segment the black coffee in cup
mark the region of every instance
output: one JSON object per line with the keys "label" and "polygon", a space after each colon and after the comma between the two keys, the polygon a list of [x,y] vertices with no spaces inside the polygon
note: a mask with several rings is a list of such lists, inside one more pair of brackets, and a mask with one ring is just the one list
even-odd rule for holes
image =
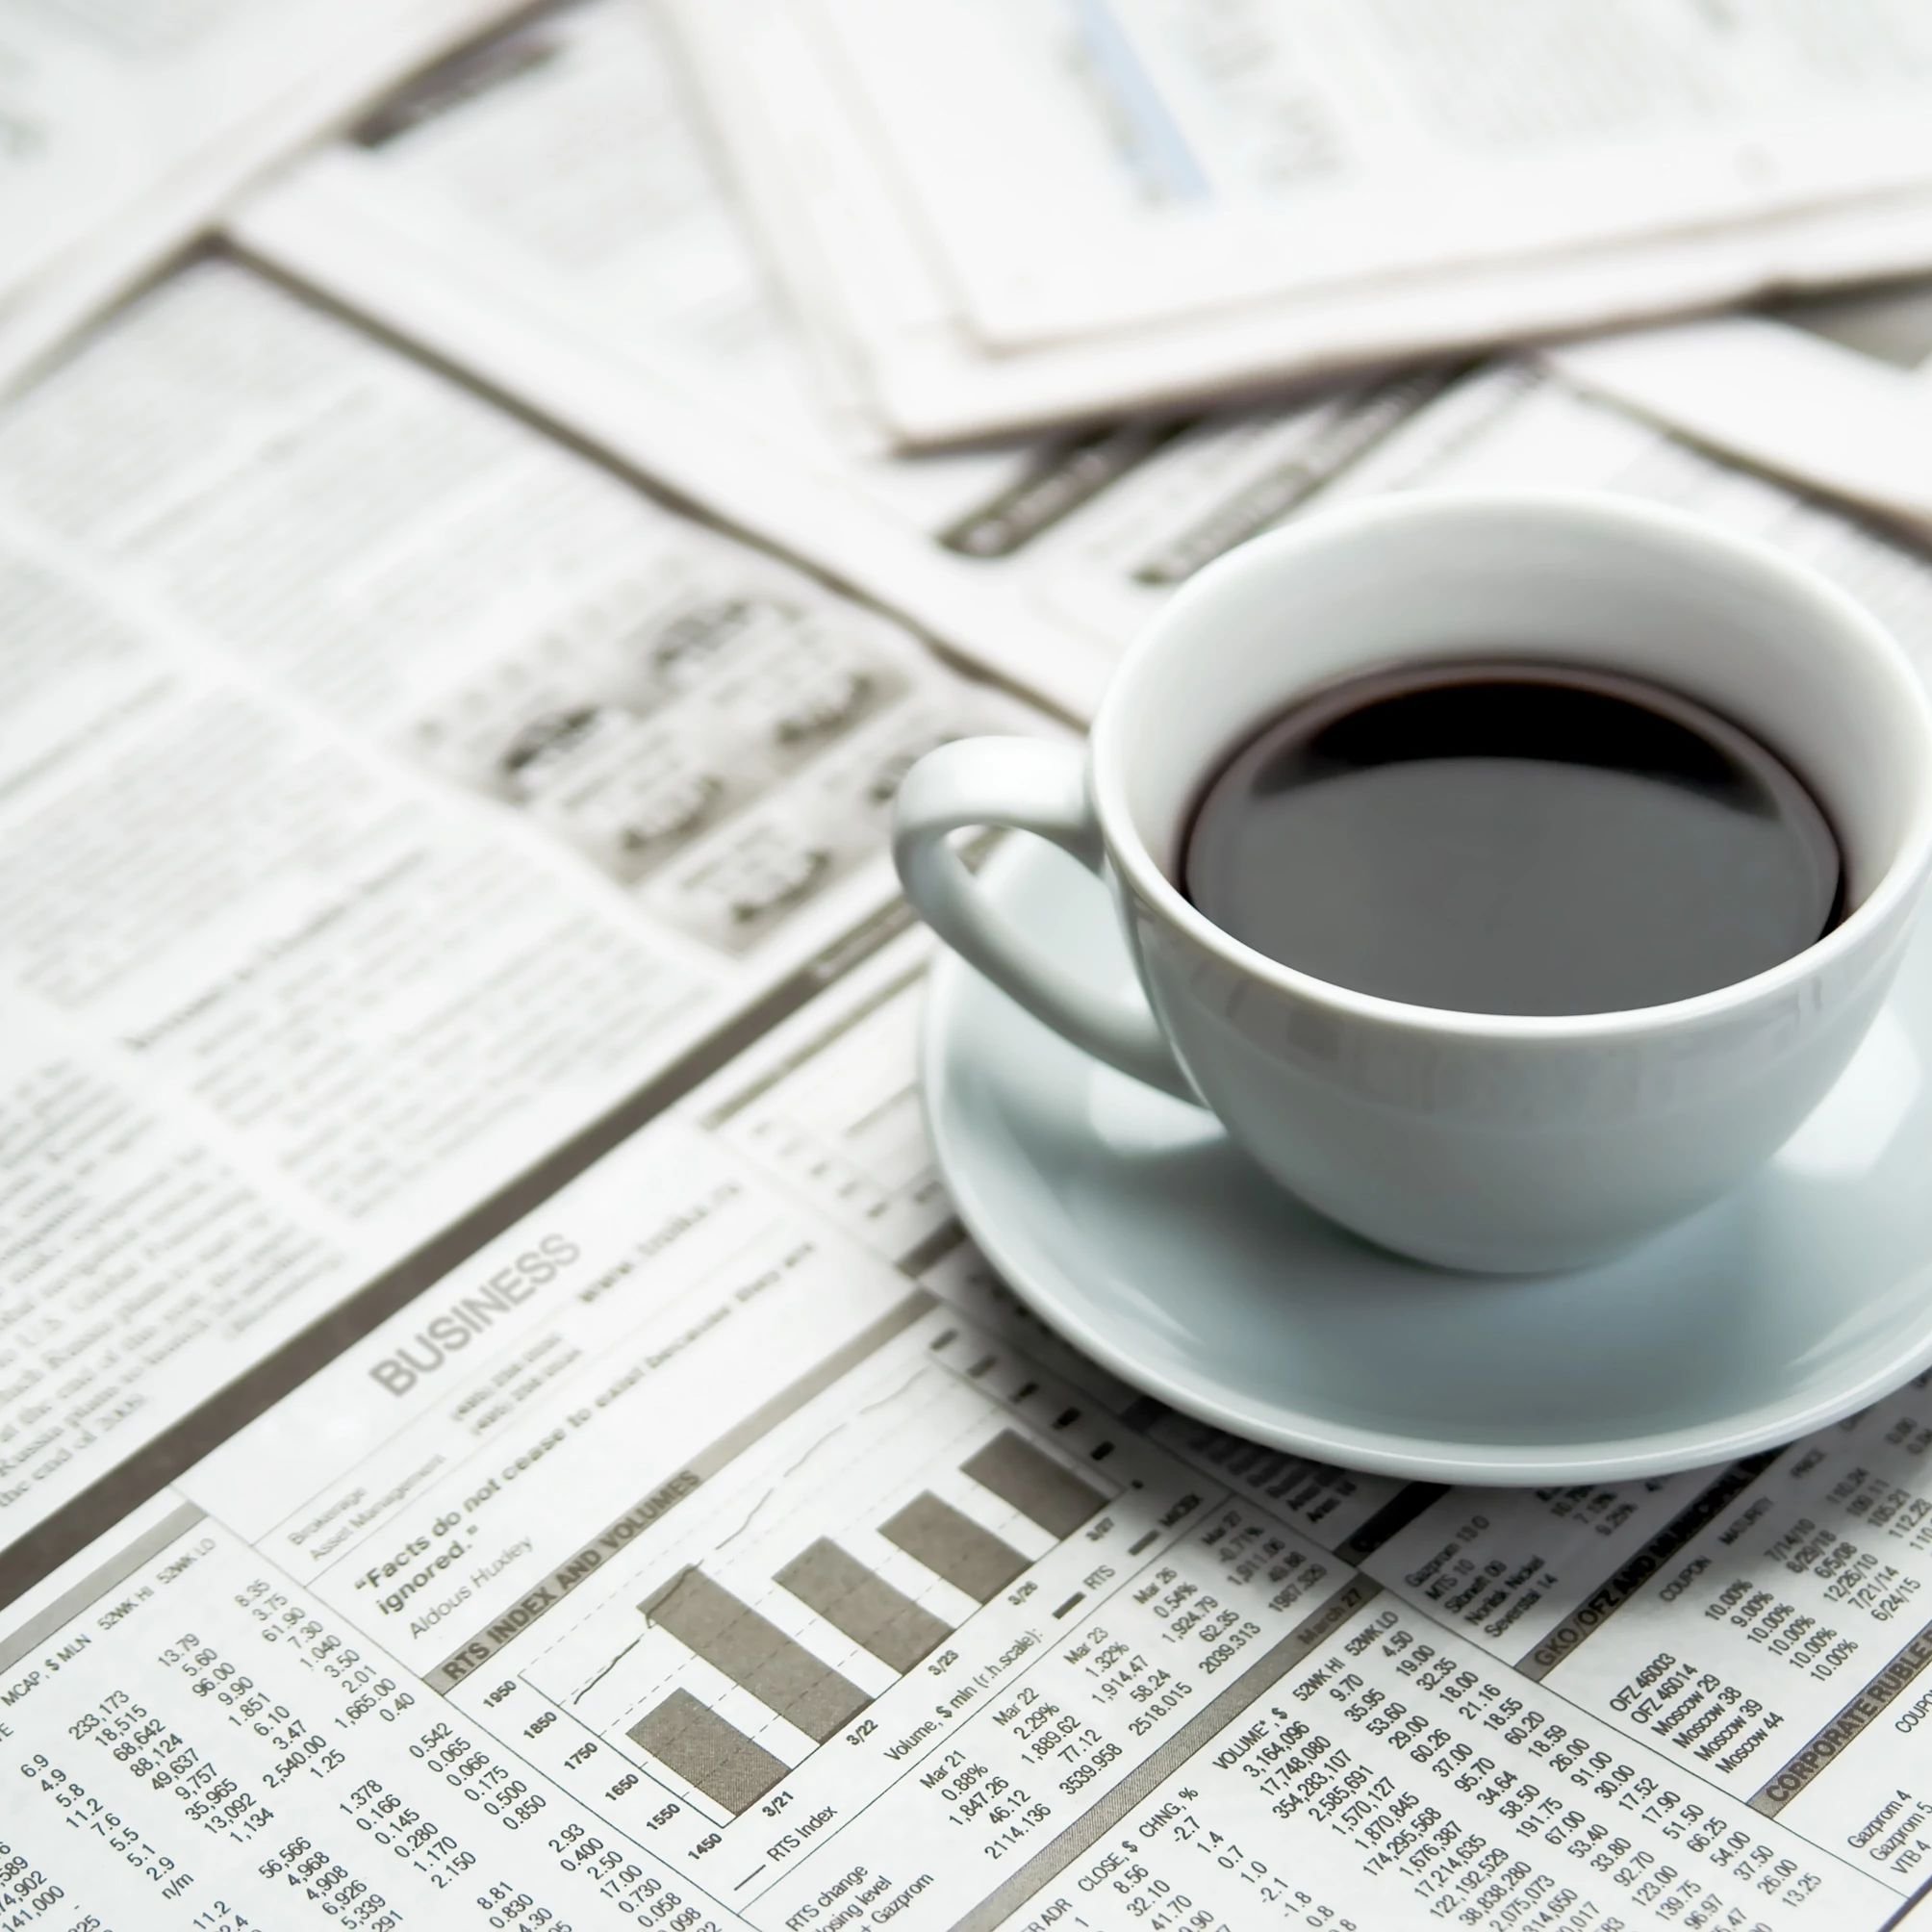
{"label": "black coffee in cup", "polygon": [[1823,810],[1789,764],[1747,732],[1684,696],[1640,679],[1551,664],[1470,661],[1403,666],[1328,685],[1265,724],[1203,787],[1184,836],[1181,886],[1218,928],[1283,963],[1340,987],[1430,1007],[1491,1014],[1572,1015],[1640,1008],[1688,998],[1747,979],[1803,951],[1838,923],[1845,910],[1842,852]]}

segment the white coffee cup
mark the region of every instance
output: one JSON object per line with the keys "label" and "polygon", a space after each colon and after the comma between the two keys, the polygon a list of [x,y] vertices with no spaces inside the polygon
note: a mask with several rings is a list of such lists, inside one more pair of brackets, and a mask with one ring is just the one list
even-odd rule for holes
{"label": "white coffee cup", "polygon": [[[1394,496],[1323,513],[1241,547],[1195,577],[1128,651],[1081,751],[1024,738],[961,740],[927,755],[901,788],[894,851],[911,902],[945,941],[1049,1027],[1117,1068],[1210,1108],[1259,1165],[1312,1206],[1375,1241],[1425,1260],[1465,1270],[1541,1271],[1589,1264],[1705,1206],[1777,1150],[1835,1082],[1877,1012],[1898,964],[1932,860],[1932,707],[1898,645],[1857,602],[1803,566],[1676,511],[1610,496],[1548,494]],[[1737,984],[1661,1006],[1570,1017],[1486,1015],[1401,1004],[1317,979],[1240,943],[1199,912],[1175,884],[1183,827],[1202,786],[1255,731],[1312,688],[1373,667],[1467,657],[1567,662],[1630,674],[1683,692],[1741,724],[1786,758],[1813,788],[1839,836],[1846,868],[1848,916],[1801,953]],[[947,835],[976,826],[1011,826],[1053,840],[1101,877],[1112,893],[1145,1000],[1094,988],[1010,926],[965,868]]]}

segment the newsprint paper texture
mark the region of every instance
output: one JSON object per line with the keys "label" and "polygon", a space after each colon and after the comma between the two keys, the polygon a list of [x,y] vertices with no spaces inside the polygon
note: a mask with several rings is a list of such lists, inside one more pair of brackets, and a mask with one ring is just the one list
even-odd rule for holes
{"label": "newsprint paper texture", "polygon": [[[0,964],[13,1012],[0,1088],[0,1925],[54,1932],[255,1932],[255,1928],[1131,1928],[1183,1932],[1899,1927],[1932,1878],[1932,1395],[1923,1380],[1818,1436],[1724,1466],[1602,1487],[1476,1491],[1346,1472],[1236,1441],[1125,1388],[1032,1321],[958,1228],[923,1139],[913,1059],[928,946],[896,898],[881,847],[892,785],[921,749],[961,731],[1055,726],[953,664],[975,655],[823,559],[731,526],[724,501],[650,474],[648,421],[598,442],[437,340],[434,368],[394,338],[406,302],[357,281],[308,292],[216,251],[160,280],[0,413],[0,590],[13,638],[0,747]],[[879,511],[1035,638],[1102,657],[1213,555],[1306,509],[1376,489],[1589,484],[1688,504],[1808,557],[1879,609],[1921,658],[1932,638],[1932,572],[1911,539],[1718,460],[1545,366],[1508,361],[1264,411],[1178,420],[1077,470],[1066,445],[947,479],[944,516]]]}

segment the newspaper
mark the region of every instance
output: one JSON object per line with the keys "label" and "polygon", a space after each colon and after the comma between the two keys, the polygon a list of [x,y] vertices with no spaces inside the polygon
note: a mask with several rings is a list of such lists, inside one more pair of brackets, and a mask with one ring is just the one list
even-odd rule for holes
{"label": "newspaper", "polygon": [[445,1230],[503,1225],[559,1148],[618,1138],[694,1052],[797,1002],[857,928],[899,913],[881,843],[891,791],[908,761],[946,737],[1016,717],[1016,707],[960,684],[902,625],[687,513],[242,267],[205,259],[135,302],[0,417],[0,597],[8,637],[0,739],[0,976],[11,1018],[0,1053],[0,1187],[8,1206],[0,1309],[0,1538],[11,1539],[140,1452],[209,1393],[358,1289],[396,1302],[438,1273]]}
{"label": "newspaper", "polygon": [[[8,1441],[93,1357],[16,1386],[61,1264],[91,1323],[191,1338],[149,1372],[145,1407],[93,1406],[92,1484],[30,1458],[0,1612],[0,1908],[27,1926],[612,1926],[1185,1928],[1895,1927],[1928,1889],[1932,1394],[1925,1380],[1787,1450],[1646,1482],[1550,1490],[1457,1490],[1327,1468],[1229,1438],[1122,1387],[1031,1320],[955,1225],[921,1131],[913,1058],[927,941],[900,930],[875,851],[888,772],[931,733],[985,715],[885,617],[685,513],[231,261],[211,260],[163,284],[0,419],[0,526],[49,637],[5,749],[10,981],[32,1003],[5,1173],[48,1228],[9,1299]],[[1885,615],[1922,661],[1932,639],[1932,567],[1915,547],[1702,452],[1543,367],[1511,363],[1174,432],[1075,506],[968,546],[1016,613],[1113,630],[1271,518],[1371,490],[1580,483],[1675,500],[1809,557]],[[780,716],[850,728],[654,869],[623,832],[675,823],[712,733]],[[773,925],[734,947],[719,866],[743,864]],[[233,1335],[234,1294],[284,1254],[256,1320]],[[850,871],[794,864],[853,827]],[[104,471],[90,429],[133,425]]]}
{"label": "newspaper", "polygon": [[1926,459],[1932,418],[1932,289],[1916,284],[1786,303],[1760,317],[1742,317],[1602,338],[1552,351],[1552,360],[1568,376],[1735,456],[1818,487],[1864,509],[1921,529],[1932,529],[1932,464]]}
{"label": "newspaper", "polygon": [[[1841,9],[1563,6],[1527,16],[1499,5],[1321,7],[1258,0],[1206,10],[1175,4],[885,8],[855,0],[791,8],[767,0],[727,10],[667,0],[764,235],[801,308],[892,434],[918,445],[1225,391],[1231,383],[1315,372],[1735,301],[1768,287],[1843,281],[1923,265],[1932,246],[1932,200],[1920,187],[1847,199],[1823,186],[1884,173],[1916,146],[1901,130],[1923,114],[1925,21],[1905,0]],[[1146,175],[1177,142],[1203,178],[1196,191],[1166,193]],[[1512,237],[1489,227],[1520,209],[1549,229]],[[995,101],[1001,138],[981,138]]]}
{"label": "newspaper", "polygon": [[1072,720],[1092,716],[1124,646],[1167,591],[1216,551],[1284,519],[1441,384],[1437,374],[1349,388],[1309,402],[1141,419],[1040,443],[1016,473],[955,504],[951,523],[924,530],[851,491],[831,469],[742,425],[716,394],[632,355],[620,371],[569,334],[546,329],[484,299],[473,278],[449,270],[424,235],[403,235],[330,153],[234,212],[225,232],[253,258],[350,305],[487,383],[514,392],[586,444],[666,483],[775,545],[805,556],[907,616],[945,651]]}
{"label": "newspaper", "polygon": [[[550,12],[524,29],[470,50],[366,121],[356,140],[323,151],[229,213],[224,230],[236,246],[282,275],[311,284],[530,406],[581,441],[906,614],[940,645],[1077,718],[1096,704],[1121,639],[1090,650],[1078,634],[1033,623],[1007,598],[988,596],[964,533],[988,530],[1004,505],[1071,502],[1104,484],[1150,437],[1140,426],[942,458],[888,458],[852,441],[852,424],[813,375],[810,344],[768,291],[734,200],[689,124],[651,11],[622,0]],[[653,272],[657,249],[685,264],[703,299],[679,300]],[[518,193],[496,178],[498,150],[517,159]],[[588,140],[597,159],[588,168],[576,153]]]}
{"label": "newspaper", "polygon": [[14,382],[84,320],[202,228],[265,165],[352,114],[369,95],[512,11],[513,0],[114,0],[83,6],[28,0],[0,20],[0,224],[10,243],[0,270],[0,384]]}
{"label": "newspaper", "polygon": [[[1205,19],[1182,0],[1093,0],[1044,9],[1020,0],[937,0],[914,16],[886,0],[805,0],[799,12],[849,79],[881,152],[899,160],[920,232],[942,257],[975,328],[1003,347],[1275,293],[1744,221],[1932,183],[1921,134],[1932,74],[1932,29],[1911,0],[1863,0],[1822,18],[1801,8],[1543,5],[1535,17],[1493,0],[1388,0],[1342,9],[1303,0],[1231,0]],[[984,107],[998,99],[1003,140],[984,141]]]}
{"label": "newspaper", "polygon": [[[328,290],[489,381],[516,387],[586,440],[754,524],[773,540],[834,562],[842,574],[907,612],[953,652],[1074,718],[1091,715],[1120,651],[1173,590],[1212,557],[1297,514],[1374,460],[1452,379],[1440,369],[1343,386],[1308,398],[1138,419],[1037,445],[1019,473],[960,503],[944,528],[919,532],[872,502],[840,516],[825,471],[747,438],[713,394],[674,384],[634,357],[622,379],[535,327],[509,325],[480,300],[480,283],[441,267],[430,221],[404,237],[332,152],[254,200],[230,222],[238,242],[283,271]],[[1602,419],[1625,424],[1640,445],[1690,455],[1685,439],[1909,527],[1932,515],[1923,456],[1927,389],[1904,372],[1792,325],[1743,318],[1571,345],[1519,367],[1522,381],[1539,368],[1619,405]],[[1553,461],[1552,480],[1597,481],[1570,459],[1561,434],[1511,481],[1538,482],[1539,462]],[[1900,306],[1889,341],[1918,340]],[[1628,411],[1675,433],[1645,437]]]}
{"label": "newspaper", "polygon": [[[1932,675],[1932,560],[1907,536],[1770,479],[1782,466],[1563,356],[1442,370],[907,467],[865,447],[778,309],[686,121],[650,13],[595,4],[542,16],[439,69],[233,217],[237,246],[183,264],[0,411],[0,601],[12,617],[0,736],[0,975],[13,1013],[0,1066],[0,1923],[72,1932],[401,1927],[1150,1927],[1152,1932],[1797,1926],[1862,1932],[1932,1921],[1932,1377],[1808,1440],[1723,1466],[1589,1489],[1455,1490],[1316,1465],[1223,1436],[1130,1390],[1037,1324],[958,1227],[924,1140],[914,1057],[926,962],[881,855],[892,785],[921,749],[959,730],[1053,728],[928,647],[1081,714],[1126,639],[1215,555],[1309,508],[1380,490],[1578,484],[1672,500],[1810,559],[1881,613]],[[1846,338],[1916,365],[1907,314],[1794,318],[1778,339],[1878,374]],[[1899,522],[1908,470],[1813,478]]]}
{"label": "newspaper", "polygon": [[[1016,474],[992,474],[977,501],[961,496],[945,526],[925,529],[848,492],[832,470],[742,426],[718,394],[632,354],[621,374],[566,332],[519,319],[488,299],[481,271],[451,267],[457,256],[427,213],[406,232],[386,213],[363,167],[331,151],[237,211],[228,230],[250,253],[379,318],[485,380],[518,391],[586,441],[828,567],[911,616],[951,652],[1073,719],[1092,714],[1120,651],[1170,591],[1215,554],[1291,517],[1393,435],[1449,379],[1441,369],[1333,388],[1306,399],[1139,419],[1037,443]],[[1932,507],[1924,467],[1924,384],[1797,327],[1741,318],[1546,350],[1542,366],[1700,445],[1908,527],[1925,525]],[[1892,337],[1916,339],[1901,317]]]}
{"label": "newspaper", "polygon": [[1865,1932],[1894,1924],[1924,1885],[1925,1457],[1932,1418],[1922,1385],[1793,1448],[1684,1475],[1595,1488],[1477,1492],[1349,1474],[1240,1443],[1135,1397],[1032,1328],[953,1231],[921,1152],[910,1049],[923,948],[909,935],[251,1420],[22,1598],[0,1640],[10,1771],[0,1811],[14,1893],[60,1925],[421,1924],[1007,1927],[1800,1926]]}
{"label": "newspaper", "polygon": [[1281,494],[1289,464],[1311,479],[1390,415],[1389,396],[1427,394],[1427,381],[1303,405],[1135,421],[961,455],[890,456],[863,447],[805,329],[771,289],[743,206],[694,124],[662,9],[618,0],[585,0],[468,49],[367,117],[354,138],[303,161],[232,215],[228,230],[241,246],[541,406],[578,434],[877,591],[968,657],[1077,717],[1089,713],[1147,600],[984,599],[1022,551],[1123,487],[1194,505],[1218,473],[1232,489],[1241,470],[1279,517],[1299,499]]}
{"label": "newspaper", "polygon": [[[231,219],[240,244],[545,409],[579,435],[875,592],[962,655],[1075,718],[1092,711],[1119,650],[1202,541],[1224,543],[1280,519],[1438,383],[1435,376],[1357,387],[1299,403],[1131,421],[965,454],[888,457],[863,444],[852,407],[801,320],[771,289],[742,203],[694,122],[662,7],[585,0],[472,45],[366,117],[353,138],[302,162]],[[1565,374],[1734,455],[1902,521],[1932,519],[1920,397],[1901,371],[1834,351],[1818,336],[1740,320],[1594,342],[1552,353]],[[1069,548],[1127,504],[1127,517],[1203,521],[1141,589],[1066,568]],[[1022,581],[1038,595],[988,600],[986,587]],[[1892,300],[1894,337],[1909,336],[1902,302]]]}
{"label": "newspaper", "polygon": [[771,437],[840,474],[887,512],[918,529],[938,529],[1024,470],[1026,450],[981,451],[912,461],[880,461],[864,423],[813,368],[813,351],[777,300],[702,126],[660,11],[629,0],[593,0],[552,10],[462,52],[367,116],[349,140],[301,165],[363,220],[391,228],[489,303],[528,314],[547,347],[580,337],[614,364],[692,385],[716,401],[737,430]]}

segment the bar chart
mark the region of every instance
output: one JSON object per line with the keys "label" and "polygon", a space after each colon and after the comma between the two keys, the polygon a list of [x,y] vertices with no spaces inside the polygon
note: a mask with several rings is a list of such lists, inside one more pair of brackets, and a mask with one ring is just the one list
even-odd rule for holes
{"label": "bar chart", "polygon": [[744,1458],[738,1494],[706,1513],[728,1526],[695,1548],[667,1537],[651,1562],[629,1568],[531,1668],[530,1680],[676,1798],[724,1825],[756,1806],[833,1740],[932,1726],[890,1714],[910,1700],[890,1695],[910,1676],[943,1675],[950,1693],[978,1648],[1013,1642],[1007,1625],[1055,1624],[1083,1599],[1043,1580],[1055,1553],[1102,1523],[1123,1486],[1105,1468],[1114,1451],[1111,1419],[1046,1389],[1025,1360],[950,1330],[892,1352]]}
{"label": "bar chart", "polygon": [[[791,1727],[821,1744],[838,1735],[870,1706],[875,1697],[695,1564],[682,1569],[638,1606],[645,1617]],[[953,1634],[950,1624],[829,1538],[821,1536],[773,1572],[772,1581],[897,1675],[908,1671]],[[680,1688],[666,1694],[625,1735],[682,1780],[736,1817],[785,1777],[791,1766]],[[961,1509],[925,1488],[876,1527],[887,1542],[978,1605],[989,1602],[1017,1581],[1034,1561]],[[1009,1427],[959,1462],[956,1469],[1058,1541],[1106,1508],[1108,1493]]]}
{"label": "bar chart", "polygon": [[735,1817],[741,1814],[784,1777],[789,1767],[684,1691],[674,1691],[629,1733],[634,1741]]}
{"label": "bar chart", "polygon": [[869,1570],[829,1539],[818,1538],[799,1557],[776,1572],[776,1581],[889,1667],[903,1674],[950,1634],[949,1627],[902,1592]]}
{"label": "bar chart", "polygon": [[[930,1886],[940,1915],[995,1863],[1025,1865],[1103,1796],[1121,1806],[1253,1702],[1252,1684],[1327,1640],[1341,1569],[1335,1558],[1124,1422],[1115,1386],[1083,1385],[1038,1359],[1020,1321],[997,1327],[919,1289],[889,1318],[801,1367],[794,1387],[739,1409],[722,1386],[715,1433],[682,1445],[656,1440],[649,1490],[681,1500],[580,1570],[552,1567],[564,1590],[509,1651],[516,1678],[476,1670],[459,1683],[458,1696],[514,1713],[531,1751],[582,1803],[736,1909],[779,1898],[761,1925],[857,1924]],[[663,1451],[682,1448],[684,1474],[666,1480]]]}

